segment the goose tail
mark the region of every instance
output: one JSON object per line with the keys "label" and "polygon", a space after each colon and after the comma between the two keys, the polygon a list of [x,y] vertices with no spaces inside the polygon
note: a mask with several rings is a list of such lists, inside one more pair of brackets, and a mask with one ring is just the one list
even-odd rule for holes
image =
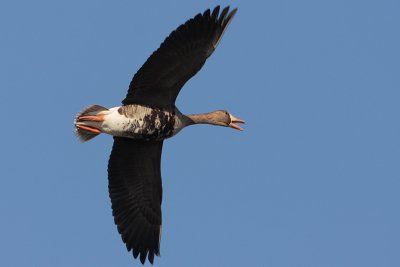
{"label": "goose tail", "polygon": [[77,137],[81,142],[85,142],[95,137],[101,133],[100,127],[97,127],[104,119],[103,111],[107,111],[108,109],[102,106],[98,105],[90,105],[81,111],[75,116],[74,123],[75,129],[75,133]]}

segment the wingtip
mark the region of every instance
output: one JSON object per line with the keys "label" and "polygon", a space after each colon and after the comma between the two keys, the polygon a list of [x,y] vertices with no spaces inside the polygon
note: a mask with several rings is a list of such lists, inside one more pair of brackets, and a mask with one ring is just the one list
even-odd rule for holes
{"label": "wingtip", "polygon": [[224,8],[219,16],[218,20],[218,24],[221,26],[222,30],[222,31],[219,35],[219,37],[213,45],[213,48],[216,49],[216,47],[217,47],[230,23],[235,15],[238,9],[236,8],[235,8],[229,12],[229,6],[228,6]]}
{"label": "wingtip", "polygon": [[231,10],[227,15],[223,22],[225,28],[226,27],[227,27],[230,22],[234,17],[238,10],[238,8],[235,8]]}
{"label": "wingtip", "polygon": [[147,249],[143,249],[140,253],[140,261],[143,265],[145,262],[147,257],[148,251]]}
{"label": "wingtip", "polygon": [[229,10],[230,7],[228,6],[226,6],[221,12],[219,16],[219,24],[223,24],[223,20],[224,21],[227,14],[228,14]]}
{"label": "wingtip", "polygon": [[230,14],[229,12],[229,17],[233,18],[236,13],[238,10],[238,8],[233,8],[235,9],[231,10]]}
{"label": "wingtip", "polygon": [[218,4],[213,10],[211,16],[211,17],[213,21],[217,21],[220,8],[220,7]]}

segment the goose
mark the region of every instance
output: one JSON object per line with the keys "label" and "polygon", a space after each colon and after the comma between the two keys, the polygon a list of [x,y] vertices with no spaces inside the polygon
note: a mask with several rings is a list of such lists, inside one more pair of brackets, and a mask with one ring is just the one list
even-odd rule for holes
{"label": "goose", "polygon": [[135,259],[139,256],[141,263],[145,264],[146,258],[153,265],[154,255],[160,256],[162,186],[160,164],[163,144],[164,140],[177,134],[182,128],[196,124],[209,124],[228,127],[238,130],[244,130],[236,123],[245,123],[225,110],[220,110],[201,114],[183,115],[175,105],[176,98],[184,84],[200,70],[207,59],[217,47],[224,33],[237,11],[236,7],[229,12],[229,5],[220,12],[220,6],[216,6],[211,12],[209,8],[204,13],[200,13],[180,26],[169,35],[160,46],[147,60],[134,76],[129,86],[128,92],[120,107],[106,108],[99,105],[89,106],[77,114],[74,121],[75,131],[79,140],[83,142],[87,141],[102,133],[112,135],[114,140],[108,166],[108,187],[114,221],[128,251],[131,251]]}

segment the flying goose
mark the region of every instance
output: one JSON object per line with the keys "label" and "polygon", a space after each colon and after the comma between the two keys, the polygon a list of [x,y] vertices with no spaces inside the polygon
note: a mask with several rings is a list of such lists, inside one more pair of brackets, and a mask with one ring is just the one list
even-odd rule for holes
{"label": "flying goose", "polygon": [[115,138],[108,164],[109,194],[112,204],[112,210],[115,223],[124,243],[135,259],[139,256],[142,264],[148,259],[153,265],[154,255],[159,256],[160,249],[162,187],[160,165],[163,140],[173,136],[186,126],[203,123],[229,127],[239,130],[243,129],[234,123],[245,123],[226,111],[222,110],[201,114],[185,115],[180,112],[175,105],[176,98],[184,84],[201,69],[207,59],[214,51],[238,9],[229,10],[229,6],[221,10],[218,5],[211,12],[209,8],[202,14],[200,13],[180,26],[168,36],[160,46],[148,59],[134,76],[130,84],[126,98],[122,102],[122,106],[115,107],[108,109],[98,105],[92,105],[77,114],[74,123],[76,133],[81,142],[87,141],[102,133],[110,134]]}

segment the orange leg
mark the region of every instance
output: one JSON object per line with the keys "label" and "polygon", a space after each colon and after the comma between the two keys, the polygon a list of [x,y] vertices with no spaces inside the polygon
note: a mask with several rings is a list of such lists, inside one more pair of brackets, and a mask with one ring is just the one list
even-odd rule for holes
{"label": "orange leg", "polygon": [[90,132],[94,134],[100,134],[101,132],[100,130],[94,127],[82,125],[77,124],[76,127],[77,127],[83,130]]}
{"label": "orange leg", "polygon": [[82,116],[78,118],[78,121],[95,121],[99,122],[104,121],[104,115],[98,115],[94,116]]}

